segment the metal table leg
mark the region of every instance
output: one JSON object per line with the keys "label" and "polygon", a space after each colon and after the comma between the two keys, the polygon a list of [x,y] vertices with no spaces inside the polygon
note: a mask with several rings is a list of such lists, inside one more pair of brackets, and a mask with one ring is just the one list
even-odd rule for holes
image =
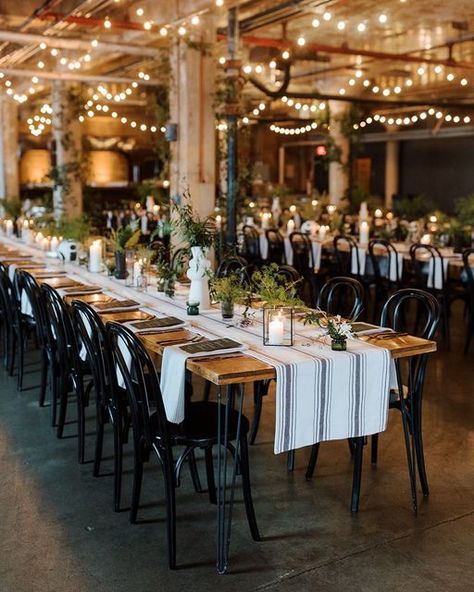
{"label": "metal table leg", "polygon": [[238,411],[238,421],[232,467],[232,475],[228,500],[226,499],[227,489],[227,462],[229,450],[229,415],[232,408],[232,386],[226,386],[225,391],[225,402],[222,398],[222,386],[218,387],[217,392],[218,414],[217,474],[217,572],[221,575],[227,572],[231,532],[232,511],[234,502],[235,484],[239,459],[239,451],[244,392],[244,384],[239,384],[235,389],[238,393],[239,398]]}

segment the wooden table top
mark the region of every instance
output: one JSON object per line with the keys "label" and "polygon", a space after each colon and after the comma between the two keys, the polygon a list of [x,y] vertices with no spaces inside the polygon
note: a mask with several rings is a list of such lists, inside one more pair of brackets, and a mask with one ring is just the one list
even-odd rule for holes
{"label": "wooden table top", "polygon": [[[276,378],[276,373],[274,367],[244,353],[229,353],[207,358],[190,358],[187,362],[187,368],[192,372],[217,385],[225,385],[235,383],[244,383]],[[408,335],[409,336],[397,336],[381,341],[372,336],[367,336],[360,338],[374,345],[390,350],[392,358],[397,359],[434,352],[437,348],[436,342]],[[145,346],[156,358],[161,358],[165,346],[183,343],[200,332],[198,328],[192,334],[185,329],[178,331],[139,335]]]}
{"label": "wooden table top", "polygon": [[[244,353],[230,353],[206,358],[192,358],[187,360],[187,368],[195,374],[217,385],[223,385],[253,382],[259,380],[272,379],[277,376],[274,367]],[[422,339],[414,336],[396,336],[389,339],[377,340],[376,336],[368,335],[360,338],[374,345],[390,350],[393,359],[397,359],[434,352],[437,348],[436,342]],[[153,333],[143,333],[139,335],[145,346],[160,365],[164,348],[169,345],[185,343],[199,332],[198,327],[191,332],[186,328]],[[138,310],[107,313],[99,313],[104,323],[109,321],[126,322],[153,318],[152,314]],[[66,303],[76,299],[90,303],[110,301],[114,298],[102,294],[90,294],[79,296],[65,296]],[[64,276],[59,278],[46,278],[38,281],[42,283],[47,283],[55,288],[81,284],[75,280]]]}

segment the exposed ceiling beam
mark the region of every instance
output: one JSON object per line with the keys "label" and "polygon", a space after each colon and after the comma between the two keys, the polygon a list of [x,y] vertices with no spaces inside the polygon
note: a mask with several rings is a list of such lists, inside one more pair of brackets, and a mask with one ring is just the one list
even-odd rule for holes
{"label": "exposed ceiling beam", "polygon": [[47,72],[43,70],[35,69],[1,68],[1,71],[5,74],[12,77],[25,77],[30,78],[35,76],[41,79],[73,81],[80,82],[100,82],[114,84],[130,84],[134,82],[138,82],[140,86],[156,86],[162,83],[158,79],[143,80],[137,80],[136,78],[111,76],[105,75],[89,75],[72,72]]}
{"label": "exposed ceiling beam", "polygon": [[[0,41],[7,41],[19,44],[37,44],[44,43],[50,47],[68,49],[82,49],[86,51],[91,49],[91,42],[86,40],[75,38],[63,38],[59,37],[26,33],[4,30],[0,30]],[[104,42],[100,41],[94,51],[109,52],[116,52],[124,54],[146,57],[157,57],[159,54],[159,49],[135,45]]]}

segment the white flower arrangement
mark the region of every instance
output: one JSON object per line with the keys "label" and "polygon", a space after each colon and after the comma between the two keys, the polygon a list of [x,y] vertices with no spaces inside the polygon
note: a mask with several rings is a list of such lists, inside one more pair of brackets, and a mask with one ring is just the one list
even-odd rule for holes
{"label": "white flower arrangement", "polygon": [[308,312],[303,320],[304,324],[316,324],[324,330],[324,336],[328,335],[332,339],[338,340],[351,338],[354,337],[353,329],[351,323],[344,319],[339,315],[331,316],[320,310]]}

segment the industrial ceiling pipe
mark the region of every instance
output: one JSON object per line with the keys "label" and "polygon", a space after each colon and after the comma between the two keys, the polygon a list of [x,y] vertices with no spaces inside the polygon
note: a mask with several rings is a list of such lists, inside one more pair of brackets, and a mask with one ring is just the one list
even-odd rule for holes
{"label": "industrial ceiling pipe", "polygon": [[[346,55],[360,56],[382,60],[389,60],[393,62],[397,61],[417,64],[424,63],[434,65],[441,65],[452,68],[474,69],[474,63],[470,62],[464,62],[427,58],[406,54],[399,54],[353,48],[345,46],[334,46],[318,43],[306,43],[305,48],[309,51]],[[244,35],[240,37],[243,44],[263,47],[271,47],[283,50],[298,50],[297,46],[288,40],[259,37],[248,35]],[[220,35],[219,38],[224,39],[226,35]]]}

